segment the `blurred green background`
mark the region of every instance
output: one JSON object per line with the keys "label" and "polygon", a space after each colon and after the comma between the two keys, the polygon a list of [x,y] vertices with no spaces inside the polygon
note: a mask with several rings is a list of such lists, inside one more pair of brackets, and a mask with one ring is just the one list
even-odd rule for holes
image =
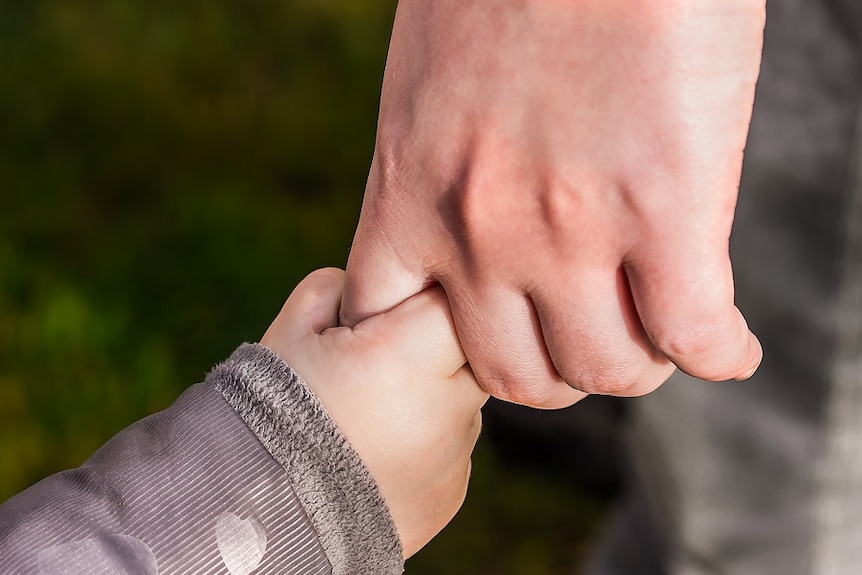
{"label": "blurred green background", "polygon": [[[0,502],[51,472],[77,465],[124,425],[164,407],[242,341],[257,340],[295,283],[314,267],[345,264],[373,146],[377,101],[394,6],[393,0],[32,0],[0,3],[0,468]],[[572,574],[602,519],[606,498],[572,487],[567,475],[527,466],[507,467],[487,439],[478,448],[471,491],[461,515],[439,538],[408,563],[408,574]]]}

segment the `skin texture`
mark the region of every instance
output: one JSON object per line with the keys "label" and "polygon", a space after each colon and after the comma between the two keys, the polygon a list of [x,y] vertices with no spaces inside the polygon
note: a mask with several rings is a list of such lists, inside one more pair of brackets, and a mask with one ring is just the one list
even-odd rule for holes
{"label": "skin texture", "polygon": [[498,398],[539,407],[563,407],[591,393],[631,396],[647,393],[665,381],[675,367],[706,380],[744,379],[754,373],[763,352],[735,304],[728,245],[760,58],[765,12],[765,0],[402,0],[398,7],[383,86],[376,147],[361,216],[348,264],[341,320],[347,326],[389,309],[435,282],[445,288],[463,348],[482,387]]}
{"label": "skin texture", "polygon": [[489,395],[478,387],[457,339],[445,295],[439,287],[425,290],[390,311],[358,323],[354,328],[337,327],[345,273],[337,268],[314,271],[297,286],[260,342],[287,361],[304,379],[352,445],[373,476],[389,508],[400,537],[405,559],[419,550],[451,520],[464,501],[470,473],[470,458],[481,428],[481,409]]}

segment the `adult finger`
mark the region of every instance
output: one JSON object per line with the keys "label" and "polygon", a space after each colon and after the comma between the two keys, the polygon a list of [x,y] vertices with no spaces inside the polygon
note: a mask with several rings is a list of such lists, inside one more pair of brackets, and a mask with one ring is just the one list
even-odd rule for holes
{"label": "adult finger", "polygon": [[572,405],[587,395],[568,386],[556,371],[547,353],[537,315],[529,298],[506,287],[497,286],[475,291],[476,285],[460,281],[444,280],[443,285],[450,297],[453,317],[466,355],[480,385],[493,396],[503,400],[539,408],[559,408]]}
{"label": "adult finger", "polygon": [[422,272],[407,266],[394,250],[393,243],[383,236],[383,225],[376,225],[369,214],[372,210],[363,204],[363,212],[351,248],[346,269],[345,289],[340,312],[341,325],[352,327],[369,317],[388,311],[425,288],[427,279]]}
{"label": "adult finger", "polygon": [[540,319],[549,354],[557,370],[568,385],[587,393],[621,396],[639,396],[654,390],[670,376],[674,368],[665,356],[653,346],[643,329],[632,299],[624,272],[620,269],[579,269],[578,273],[561,273],[562,278],[576,278],[572,281],[538,286],[531,294]]}
{"label": "adult finger", "polygon": [[717,381],[750,377],[758,367],[762,357],[762,348],[734,303],[732,271],[726,248],[672,242],[648,244],[642,252],[633,254],[627,267],[634,300],[644,327],[654,345],[682,370],[692,376],[707,380]]}

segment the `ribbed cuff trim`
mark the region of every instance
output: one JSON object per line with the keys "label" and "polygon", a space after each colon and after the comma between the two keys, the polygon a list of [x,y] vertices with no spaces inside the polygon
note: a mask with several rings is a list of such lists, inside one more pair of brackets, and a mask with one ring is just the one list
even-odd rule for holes
{"label": "ribbed cuff trim", "polygon": [[297,494],[320,537],[322,546],[333,567],[333,575],[380,574],[399,574],[403,572],[402,548],[391,515],[370,473],[321,404],[297,373],[271,350],[259,344],[243,344],[223,363],[215,367],[206,380],[223,395],[269,452],[286,470]]}

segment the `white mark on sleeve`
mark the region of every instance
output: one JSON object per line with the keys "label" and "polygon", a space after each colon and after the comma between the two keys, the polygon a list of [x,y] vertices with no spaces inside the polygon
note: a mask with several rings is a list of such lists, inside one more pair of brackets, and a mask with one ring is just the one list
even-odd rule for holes
{"label": "white mark on sleeve", "polygon": [[232,512],[225,511],[219,515],[216,524],[216,538],[219,551],[230,575],[248,575],[259,566],[266,552],[267,536],[263,527],[259,521],[254,518],[241,519]]}

